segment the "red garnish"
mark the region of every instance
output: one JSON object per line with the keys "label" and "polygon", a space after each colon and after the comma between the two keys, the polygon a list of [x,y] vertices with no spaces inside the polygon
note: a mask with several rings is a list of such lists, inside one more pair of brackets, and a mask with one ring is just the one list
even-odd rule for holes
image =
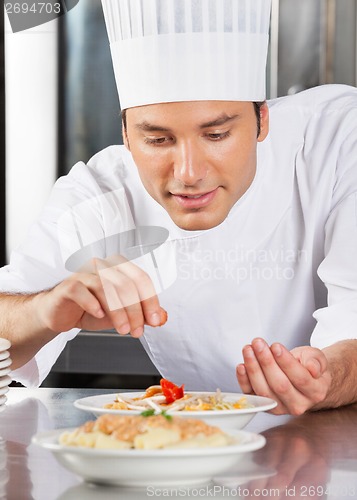
{"label": "red garnish", "polygon": [[182,398],[184,395],[184,384],[180,387],[176,385],[170,381],[166,379],[162,379],[161,378],[160,383],[162,390],[163,393],[166,398],[166,404],[170,404],[177,400]]}

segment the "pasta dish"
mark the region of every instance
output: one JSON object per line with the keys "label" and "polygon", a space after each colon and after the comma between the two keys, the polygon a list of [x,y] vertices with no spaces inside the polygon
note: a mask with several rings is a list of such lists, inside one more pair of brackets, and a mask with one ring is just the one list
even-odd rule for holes
{"label": "pasta dish", "polygon": [[170,413],[174,411],[206,411],[233,410],[251,408],[252,406],[248,404],[245,396],[243,396],[236,401],[227,401],[219,389],[214,393],[205,394],[195,393],[185,394],[183,386],[179,387],[166,379],[162,379],[159,385],[150,386],[143,394],[137,397],[128,397],[118,394],[113,402],[105,405],[104,408],[108,409],[146,411],[153,410],[153,413],[159,413],[163,411]]}
{"label": "pasta dish", "polygon": [[232,438],[216,427],[211,426],[198,419],[184,419],[163,414],[150,416],[138,415],[129,415],[121,416],[104,414],[95,421],[89,421],[73,431],[67,431],[61,434],[59,440],[61,445],[101,449],[146,449],[195,448],[225,446],[233,443]]}

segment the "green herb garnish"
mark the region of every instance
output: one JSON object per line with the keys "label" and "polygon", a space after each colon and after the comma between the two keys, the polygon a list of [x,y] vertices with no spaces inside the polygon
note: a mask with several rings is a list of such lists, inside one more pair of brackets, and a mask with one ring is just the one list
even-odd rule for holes
{"label": "green herb garnish", "polygon": [[146,417],[152,416],[155,415],[155,410],[153,409],[149,409],[147,410],[146,410],[140,413],[141,416]]}
{"label": "green herb garnish", "polygon": [[152,408],[144,411],[140,413],[141,416],[148,417],[158,414],[163,416],[169,421],[171,421],[173,417],[171,415],[167,414],[165,410],[161,411],[161,413],[156,413],[155,409]]}

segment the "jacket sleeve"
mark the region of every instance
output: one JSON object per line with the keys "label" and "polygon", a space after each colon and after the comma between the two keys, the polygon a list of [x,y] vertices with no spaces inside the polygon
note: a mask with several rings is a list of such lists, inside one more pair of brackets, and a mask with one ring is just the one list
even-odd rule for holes
{"label": "jacket sleeve", "polygon": [[327,288],[327,306],[316,310],[314,314],[317,323],[311,338],[311,344],[316,347],[323,348],[338,341],[348,339],[357,339],[357,125],[357,110],[350,110],[350,131],[345,130],[345,138],[340,150],[336,172],[335,183],[330,213],[325,226],[325,232],[324,259],[318,269],[318,275]]}

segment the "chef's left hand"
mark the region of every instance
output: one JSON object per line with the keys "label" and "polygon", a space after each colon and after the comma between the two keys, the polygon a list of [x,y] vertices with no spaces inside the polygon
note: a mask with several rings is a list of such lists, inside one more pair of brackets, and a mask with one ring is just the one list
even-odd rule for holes
{"label": "chef's left hand", "polygon": [[289,351],[281,344],[275,342],[271,347],[262,339],[258,338],[253,340],[252,344],[244,347],[243,352],[244,363],[237,366],[237,378],[243,392],[273,398],[279,405],[270,413],[300,415],[323,402],[327,395],[331,385],[331,377],[326,356],[321,350],[308,346],[297,347]]}

